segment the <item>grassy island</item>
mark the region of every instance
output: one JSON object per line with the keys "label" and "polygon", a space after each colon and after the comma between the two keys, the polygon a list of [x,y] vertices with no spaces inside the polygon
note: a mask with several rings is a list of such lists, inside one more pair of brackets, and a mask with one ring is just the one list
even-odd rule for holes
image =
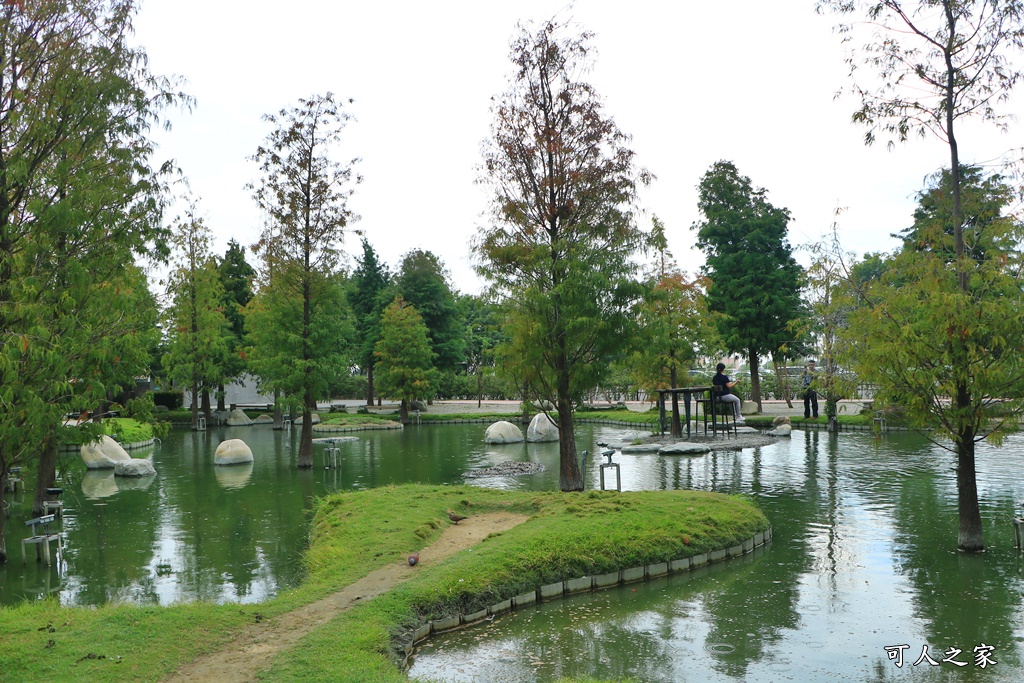
{"label": "grassy island", "polygon": [[[739,543],[768,528],[766,517],[744,498],[694,491],[560,493],[556,492],[511,492],[465,486],[406,485],[335,494],[318,501],[311,525],[311,545],[304,558],[306,575],[302,585],[258,606],[194,604],[151,607],[111,605],[96,609],[63,608],[51,601],[0,609],[0,632],[5,634],[0,666],[23,680],[72,681],[159,681],[200,655],[232,650],[238,631],[259,622],[270,624],[334,594],[375,570],[405,565],[406,575],[385,593],[333,614],[275,657],[261,681],[404,681],[398,666],[401,646],[423,622],[478,610],[549,583],[702,554]],[[451,524],[445,512],[449,509],[468,517],[463,526],[496,512],[525,520],[510,529],[483,537],[469,550],[408,570],[407,555],[431,546]]]}

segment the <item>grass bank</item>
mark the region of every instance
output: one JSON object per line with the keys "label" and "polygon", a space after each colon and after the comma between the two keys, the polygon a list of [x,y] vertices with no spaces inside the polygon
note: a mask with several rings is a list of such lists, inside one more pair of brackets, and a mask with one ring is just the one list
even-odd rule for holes
{"label": "grass bank", "polygon": [[407,680],[396,667],[396,647],[420,621],[477,610],[546,583],[695,555],[743,541],[769,525],[763,515],[745,499],[701,492],[589,492],[574,494],[501,491],[464,486],[409,485],[335,494],[318,502],[311,528],[311,546],[305,555],[306,577],[301,586],[259,606],[194,604],[153,607],[110,605],[95,609],[61,608],[54,600],[0,609],[0,633],[4,633],[0,669],[15,680],[78,681],[158,681],[195,657],[224,648],[234,631],[253,620],[268,619],[329,594],[437,539],[449,523],[444,511],[450,508],[468,516],[499,510],[526,514],[530,520],[434,566],[422,566],[409,580],[376,599],[358,605],[306,636],[299,646],[278,657],[266,681],[344,681],[401,682]]}

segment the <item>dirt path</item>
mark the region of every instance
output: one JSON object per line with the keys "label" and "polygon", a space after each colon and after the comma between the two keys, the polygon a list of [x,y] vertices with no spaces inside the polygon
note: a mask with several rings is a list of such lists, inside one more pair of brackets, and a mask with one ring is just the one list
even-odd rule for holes
{"label": "dirt path", "polygon": [[[380,595],[410,577],[419,567],[410,567],[404,556],[393,563],[375,571],[338,592],[301,608],[246,627],[220,651],[206,655],[188,664],[167,679],[169,683],[212,681],[219,683],[244,683],[255,681],[258,673],[270,667],[274,656],[294,646],[300,639],[354,604]],[[509,529],[527,520],[526,516],[509,513],[489,513],[476,515],[448,528],[437,541],[420,552],[419,566],[428,566],[441,561],[484,540],[488,535]]]}

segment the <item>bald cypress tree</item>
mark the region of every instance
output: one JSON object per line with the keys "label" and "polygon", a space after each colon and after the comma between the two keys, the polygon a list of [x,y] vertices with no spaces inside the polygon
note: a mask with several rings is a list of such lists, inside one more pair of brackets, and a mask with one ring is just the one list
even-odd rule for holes
{"label": "bald cypress tree", "polygon": [[760,406],[759,356],[781,353],[795,342],[796,322],[806,315],[799,296],[803,271],[793,258],[787,235],[789,211],[770,204],[765,188],[754,188],[749,177],[741,175],[732,161],[719,161],[712,165],[698,185],[699,208],[705,218],[692,226],[697,233],[697,243],[706,256],[704,273],[712,281],[708,291],[709,310],[719,313],[716,323],[727,351],[746,354],[750,366],[752,399]]}

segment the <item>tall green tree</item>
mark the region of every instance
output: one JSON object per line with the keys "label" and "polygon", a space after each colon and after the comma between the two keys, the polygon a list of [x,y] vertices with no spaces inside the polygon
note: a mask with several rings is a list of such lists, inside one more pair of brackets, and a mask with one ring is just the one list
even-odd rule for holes
{"label": "tall green tree", "polygon": [[[41,0],[34,2],[8,2],[0,6],[0,479],[13,466],[26,466],[48,439],[54,439],[66,411],[97,406],[125,374],[121,369],[134,362],[134,354],[120,355],[117,345],[135,340],[144,315],[133,315],[132,276],[129,265],[139,256],[160,253],[163,182],[149,165],[153,146],[146,134],[165,106],[180,99],[168,81],[149,73],[144,52],[130,44],[131,22],[138,5],[132,0]],[[3,519],[0,515],[0,561],[5,559]],[[145,373],[145,362],[128,372]]]}
{"label": "tall green tree", "polygon": [[[860,105],[853,115],[854,122],[867,126],[865,142],[871,145],[879,134],[889,138],[889,147],[914,135],[937,137],[948,148],[951,199],[949,221],[953,228],[951,252],[960,295],[966,300],[973,296],[971,279],[980,262],[966,250],[964,238],[965,221],[959,123],[974,116],[1005,128],[1013,113],[999,111],[998,106],[1006,102],[1023,73],[1016,60],[1024,44],[1024,1],[1008,0],[818,0],[818,10],[863,17],[864,21],[841,24],[838,29],[852,49],[848,58],[853,77],[863,65],[877,76],[877,86],[852,86]],[[976,383],[971,352],[965,342],[970,332],[965,329],[949,337],[948,370],[953,383],[949,396],[958,416],[951,437],[957,449],[959,524],[957,548],[966,551],[984,550],[982,527],[977,491],[974,446],[978,424],[970,409],[977,403],[975,394],[987,391]],[[948,310],[950,325],[968,323],[956,310]],[[870,33],[858,49],[862,29]]]}
{"label": "tall green tree", "polygon": [[404,255],[395,279],[395,289],[402,298],[416,308],[427,327],[435,357],[436,368],[443,371],[454,371],[465,361],[465,339],[463,322],[450,283],[450,277],[439,258],[430,251],[414,250]]}
{"label": "tall green tree", "polygon": [[[191,203],[182,216],[177,218],[172,229],[172,270],[168,276],[167,292],[171,299],[165,318],[166,348],[163,363],[166,376],[188,388],[191,396],[192,428],[198,429],[201,391],[208,397],[210,389],[222,385],[225,375],[225,366],[230,344],[230,323],[224,312],[225,295],[211,248],[212,235],[202,218],[196,215],[195,205]],[[207,400],[203,405],[205,421],[211,421],[210,406]]]}
{"label": "tall green tree", "polygon": [[537,395],[552,402],[557,408],[560,437],[560,488],[566,491],[581,491],[584,485],[577,457],[573,412],[588,390],[598,386],[613,357],[621,354],[641,294],[634,255],[646,245],[646,235],[637,227],[632,210],[639,185],[648,182],[650,175],[636,166],[628,138],[604,111],[600,96],[581,76],[592,66],[591,34],[568,35],[555,21],[548,21],[532,32],[523,27],[512,43],[510,56],[515,69],[509,90],[494,100],[492,134],[484,149],[484,179],[493,191],[494,224],[483,229],[475,246],[480,273],[491,282],[492,295],[512,310],[507,328],[523,377]]}
{"label": "tall green tree", "polygon": [[357,349],[357,361],[367,376],[367,387],[366,406],[373,406],[375,392],[374,371],[376,363],[374,348],[380,337],[381,314],[389,302],[386,295],[391,279],[386,264],[382,263],[369,241],[364,238],[362,242],[363,253],[361,259],[357,258],[356,267],[352,274],[348,298],[355,320],[355,334]]}
{"label": "tall green tree", "polygon": [[381,335],[375,346],[379,376],[379,391],[386,397],[400,400],[400,419],[403,424],[408,423],[409,402],[431,396],[433,389],[433,383],[436,373],[434,366],[435,355],[432,350],[427,328],[422,318],[413,306],[397,296],[381,315]]}
{"label": "tall green tree", "polygon": [[793,257],[787,234],[789,211],[770,204],[765,188],[754,188],[749,177],[741,175],[732,161],[719,161],[712,165],[698,184],[698,207],[705,218],[692,225],[697,234],[697,244],[707,257],[703,272],[712,281],[708,291],[709,308],[717,314],[716,323],[727,352],[745,352],[749,362],[752,399],[761,407],[759,360],[762,355],[776,356],[798,341],[796,332],[805,313],[799,296],[804,273]]}
{"label": "tall green tree", "polygon": [[[880,398],[905,407],[913,426],[927,429],[932,438],[948,437],[948,442],[936,441],[956,454],[960,520],[958,548],[974,552],[983,547],[978,496],[975,477],[975,443],[984,439],[998,444],[1006,433],[1013,431],[1024,406],[1024,340],[1020,332],[1024,323],[1024,292],[1019,284],[1024,264],[1020,248],[1024,227],[1019,220],[1002,214],[964,232],[965,252],[985,256],[972,259],[966,290],[961,287],[958,269],[950,267],[950,256],[955,253],[955,238],[945,229],[952,220],[918,208],[912,234],[916,237],[890,259],[880,277],[865,281],[860,290],[863,304],[851,314],[849,331],[857,375],[878,385]],[[986,194],[979,186],[964,187],[964,205],[980,200],[972,197],[975,191]],[[937,188],[933,185],[918,196],[923,203],[929,203]],[[949,174],[940,174],[938,183],[949,180]]]}
{"label": "tall green tree", "polygon": [[[245,258],[245,247],[240,246],[236,240],[230,239],[224,256],[218,261],[217,269],[224,296],[223,312],[229,324],[230,336],[228,340],[228,349],[223,370],[224,382],[228,382],[240,376],[247,369],[243,355],[244,343],[244,309],[253,296],[253,284],[256,272]],[[223,383],[218,390],[217,398],[219,411],[225,410]]]}
{"label": "tall green tree", "polygon": [[327,325],[334,318],[328,307],[342,305],[337,281],[340,246],[346,226],[355,218],[347,204],[359,177],[352,172],[356,160],[343,164],[331,156],[350,117],[331,93],[300,99],[298,105],[263,118],[275,127],[254,155],[263,176],[252,187],[256,200],[271,222],[254,249],[263,258],[267,272],[273,271],[273,286],[280,294],[270,299],[278,305],[293,306],[298,315],[288,337],[281,339],[287,346],[288,359],[279,368],[286,369],[287,385],[302,397],[303,420],[297,462],[299,468],[312,467],[312,416],[319,394],[325,393],[329,377],[339,371],[339,351],[345,347],[344,328]]}

